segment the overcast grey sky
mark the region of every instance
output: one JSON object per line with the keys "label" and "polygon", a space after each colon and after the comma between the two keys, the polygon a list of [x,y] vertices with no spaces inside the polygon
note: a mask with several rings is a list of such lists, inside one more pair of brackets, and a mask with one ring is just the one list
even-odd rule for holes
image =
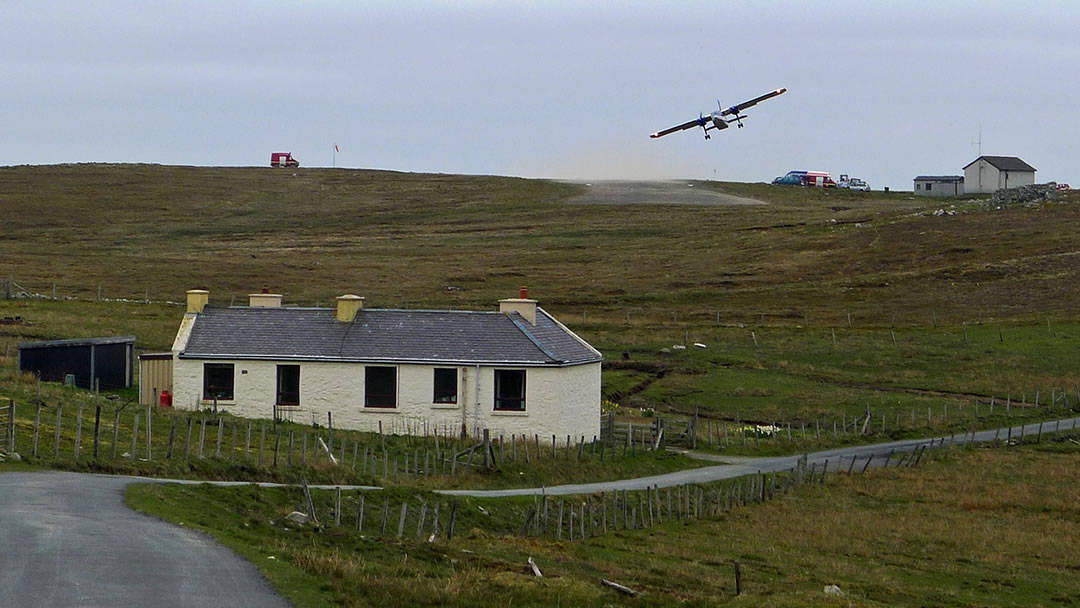
{"label": "overcast grey sky", "polygon": [[[973,142],[982,128],[983,154],[1016,155],[1038,168],[1037,179],[1080,182],[1073,150],[1080,137],[1076,108],[1080,61],[1080,2],[939,2],[512,2],[152,1],[56,2],[41,0],[3,5],[0,69],[3,79],[0,163],[123,162],[206,165],[266,165],[271,151],[290,151],[306,166],[331,166],[333,144],[338,143],[337,166],[413,171],[581,178],[672,177],[764,182],[793,168],[859,175],[875,185],[909,190],[917,174],[956,174],[978,154]],[[719,132],[708,142],[694,129],[652,141],[648,134],[715,109],[717,97],[727,106],[782,86],[790,91],[751,110],[746,128]]]}

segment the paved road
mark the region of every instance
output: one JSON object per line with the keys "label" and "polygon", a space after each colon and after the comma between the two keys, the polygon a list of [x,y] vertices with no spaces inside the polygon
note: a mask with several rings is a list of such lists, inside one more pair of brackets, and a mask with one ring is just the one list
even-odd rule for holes
{"label": "paved road", "polygon": [[133,479],[60,472],[36,472],[0,474],[0,607],[101,607],[152,606],[156,608],[222,606],[255,607],[289,607],[289,603],[277,595],[254,566],[203,534],[136,513],[122,503],[123,490]]}
{"label": "paved road", "polygon": [[706,188],[687,180],[649,181],[600,180],[589,182],[570,182],[580,185],[586,185],[587,189],[584,193],[570,200],[572,204],[652,205],[727,206],[748,206],[766,204],[758,200],[719,192]]}

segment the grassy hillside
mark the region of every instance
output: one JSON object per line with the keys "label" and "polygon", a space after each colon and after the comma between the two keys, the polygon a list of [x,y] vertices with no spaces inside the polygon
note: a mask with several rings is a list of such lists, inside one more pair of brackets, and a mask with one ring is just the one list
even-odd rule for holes
{"label": "grassy hillside", "polygon": [[[572,197],[585,186],[509,178],[322,169],[204,168],[143,165],[66,165],[0,168],[0,277],[14,277],[21,288],[62,299],[0,301],[0,317],[22,317],[0,327],[0,357],[24,340],[135,333],[140,349],[157,350],[170,346],[180,312],[176,304],[189,287],[207,288],[216,303],[245,302],[247,293],[265,287],[284,293],[287,303],[326,305],[343,292],[359,293],[375,307],[492,308],[524,283],[541,304],[605,352],[610,365],[604,375],[604,395],[624,404],[687,411],[697,407],[723,418],[808,421],[827,414],[858,413],[873,406],[893,417],[903,412],[953,409],[973,397],[1073,393],[1080,384],[1071,356],[1080,344],[1080,327],[1072,319],[1080,291],[1076,277],[1080,208],[1076,194],[1038,207],[992,208],[976,199],[932,200],[901,193],[868,193],[710,182],[697,185],[768,202],[752,207],[576,205]],[[701,341],[709,348],[661,354],[662,347]],[[126,298],[132,302],[94,302],[99,290],[105,299]],[[940,208],[955,215],[931,215]]]}
{"label": "grassy hillside", "polygon": [[180,300],[186,288],[203,287],[219,302],[265,287],[284,293],[288,302],[323,303],[344,292],[360,293],[374,306],[490,307],[525,283],[549,310],[622,319],[627,312],[657,319],[721,317],[721,322],[842,323],[850,312],[860,323],[921,324],[1069,314],[1078,289],[1070,278],[1076,263],[1075,233],[1080,226],[1080,205],[1061,204],[933,217],[928,212],[950,203],[895,193],[862,193],[709,182],[705,186],[769,202],[760,207],[574,206],[569,198],[582,186],[500,177],[432,175],[336,169],[205,168],[144,165],[65,165],[0,168],[0,276],[12,276],[28,290],[51,294],[54,282],[59,295],[120,297]]}

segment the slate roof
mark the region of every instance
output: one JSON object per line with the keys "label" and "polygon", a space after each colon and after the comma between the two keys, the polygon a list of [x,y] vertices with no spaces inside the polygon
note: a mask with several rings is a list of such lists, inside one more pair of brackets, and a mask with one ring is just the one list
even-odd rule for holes
{"label": "slate roof", "polygon": [[352,323],[336,322],[334,309],[316,308],[206,308],[196,318],[182,358],[201,358],[315,360],[371,362],[409,362],[453,364],[567,365],[600,362],[602,355],[537,307],[537,324],[533,325],[516,313],[379,309],[361,309]]}
{"label": "slate roof", "polygon": [[136,336],[118,336],[114,337],[92,338],[64,339],[44,341],[26,342],[18,344],[18,349],[22,350],[40,348],[94,346],[117,344],[133,344],[136,340]]}
{"label": "slate roof", "polygon": [[916,176],[913,181],[922,181],[945,182],[964,182],[964,176]]}
{"label": "slate roof", "polygon": [[1017,157],[999,156],[988,156],[984,155],[977,158],[963,167],[965,170],[970,166],[983,159],[1000,171],[1028,171],[1035,172],[1036,169]]}

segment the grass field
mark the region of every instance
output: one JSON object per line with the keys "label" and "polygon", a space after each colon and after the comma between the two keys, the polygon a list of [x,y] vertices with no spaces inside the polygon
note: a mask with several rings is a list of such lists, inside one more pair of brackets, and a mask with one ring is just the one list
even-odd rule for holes
{"label": "grass field", "polygon": [[[1010,421],[1049,418],[1078,407],[1080,322],[1076,315],[1080,195],[1032,207],[993,208],[973,197],[951,200],[917,198],[908,193],[864,193],[711,182],[695,184],[768,203],[749,207],[576,205],[572,198],[583,186],[509,178],[322,169],[205,168],[146,165],[64,165],[0,168],[0,277],[47,298],[0,300],[0,398],[36,399],[36,384],[14,372],[15,345],[26,340],[135,334],[139,350],[167,350],[176,331],[185,289],[203,287],[221,305],[266,287],[282,293],[287,304],[325,305],[344,292],[364,295],[368,306],[490,309],[525,284],[544,307],[604,352],[603,393],[629,414],[653,407],[662,415],[701,413],[704,421],[825,423],[873,411],[892,437],[922,434],[927,409],[941,433],[1006,424],[1001,402],[1011,403]],[[1080,604],[1076,445],[1068,441],[1014,450],[960,452],[921,469],[879,471],[799,490],[797,495],[692,524],[677,522],[575,544],[507,537],[523,504],[470,500],[461,535],[450,543],[388,542],[333,530],[320,534],[268,525],[298,505],[296,491],[154,486],[132,488],[128,500],[136,507],[208,532],[262,568],[298,606],[379,604],[488,605],[494,596],[523,605],[611,605],[629,602],[596,584],[602,576],[646,592],[636,603],[656,605],[1050,606]],[[510,473],[446,481],[474,487],[607,478],[684,466],[683,461],[637,457],[612,466],[567,467],[558,460],[531,470],[521,482]],[[874,437],[821,437],[727,445],[731,453],[797,452]],[[211,461],[192,467],[114,463],[115,470],[235,478],[254,473],[241,467]],[[47,399],[92,403],[90,394],[45,386]],[[734,599],[732,561],[743,563],[748,595]],[[481,505],[499,522],[469,528]],[[423,489],[396,487],[383,496],[428,496]],[[545,570],[542,581],[526,575],[529,555]],[[826,584],[838,584],[848,595],[832,600],[821,594]],[[23,411],[19,427],[24,444],[28,421]],[[408,484],[433,488],[438,477]]]}
{"label": "grass field", "polygon": [[[19,340],[134,334],[142,350],[168,349],[177,326],[183,292],[190,287],[207,287],[216,303],[245,302],[247,293],[265,286],[285,293],[286,303],[326,304],[342,292],[360,293],[374,307],[490,308],[525,283],[545,307],[605,353],[604,395],[628,407],[688,413],[697,408],[713,419],[808,422],[827,416],[858,415],[870,407],[892,418],[923,411],[958,411],[975,397],[1045,402],[1063,392],[1080,401],[1074,354],[1080,343],[1080,324],[1072,319],[1077,299],[1075,231],[1080,227],[1078,195],[1032,208],[991,209],[974,199],[924,199],[905,193],[867,193],[711,182],[698,185],[768,202],[754,207],[575,205],[572,197],[582,186],[509,178],[322,169],[204,168],[145,165],[65,165],[0,168],[0,272],[31,292],[80,300],[0,300],[0,316],[20,319],[0,327],[0,355],[13,355]],[[662,353],[662,349],[695,341],[708,348]],[[96,302],[99,289],[104,298],[128,298],[131,302]],[[956,209],[958,215],[930,216],[938,208]]]}
{"label": "grass field", "polygon": [[0,274],[40,293],[94,297],[100,285],[104,297],[180,301],[186,288],[205,287],[219,303],[264,287],[282,291],[287,302],[324,303],[346,291],[366,296],[371,306],[488,307],[526,283],[545,307],[565,316],[588,310],[592,318],[623,318],[626,312],[670,318],[673,313],[721,315],[722,321],[794,325],[809,317],[817,326],[840,325],[849,312],[862,325],[930,325],[932,317],[953,327],[966,320],[1068,318],[1077,289],[1069,277],[1075,265],[1075,233],[1080,224],[1080,207],[1066,203],[934,217],[928,211],[964,201],[929,200],[899,193],[863,193],[710,182],[702,185],[769,202],[757,207],[573,205],[568,198],[581,187],[537,180],[328,169],[206,168],[141,165],[64,165],[0,168]]}
{"label": "grass field", "polygon": [[[1080,603],[1080,517],[1080,472],[1074,465],[1080,449],[1066,441],[1010,450],[962,450],[916,469],[873,470],[866,475],[836,475],[825,485],[807,486],[771,502],[736,509],[715,519],[669,521],[648,530],[619,531],[581,542],[519,538],[515,534],[526,500],[461,499],[457,537],[432,544],[417,541],[411,533],[401,540],[354,532],[352,522],[317,533],[308,528],[282,533],[281,518],[303,502],[298,490],[145,485],[130,487],[126,500],[137,509],[210,533],[257,565],[298,606],[406,604],[468,606],[489,605],[493,596],[510,605],[614,605],[632,602],[598,584],[603,577],[645,593],[631,603],[649,605],[892,606],[1048,606]],[[374,521],[385,499],[396,507],[406,494],[369,494]],[[741,563],[745,595],[734,597],[733,562]],[[332,493],[316,493],[319,512],[328,517]],[[835,584],[846,593],[841,599],[824,595],[823,586]],[[532,556],[545,576],[533,578],[525,561]],[[342,510],[353,514],[358,499],[350,494]],[[408,495],[433,504],[439,497]]]}

